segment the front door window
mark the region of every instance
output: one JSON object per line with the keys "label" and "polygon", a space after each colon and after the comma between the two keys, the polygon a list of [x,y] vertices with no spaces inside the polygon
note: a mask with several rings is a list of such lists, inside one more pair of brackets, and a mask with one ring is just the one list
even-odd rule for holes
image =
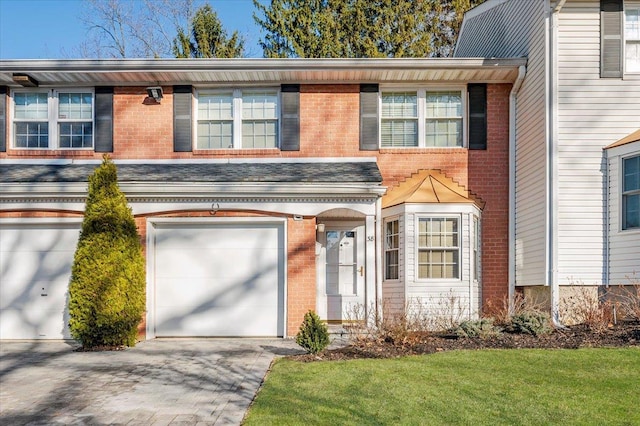
{"label": "front door window", "polygon": [[356,231],[339,231],[336,230],[327,232],[326,279],[326,295],[357,295],[357,269],[356,254],[357,244]]}

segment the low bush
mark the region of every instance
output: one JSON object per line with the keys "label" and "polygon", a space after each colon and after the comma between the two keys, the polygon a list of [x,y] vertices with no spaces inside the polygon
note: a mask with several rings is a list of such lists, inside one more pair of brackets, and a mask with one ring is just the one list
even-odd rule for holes
{"label": "low bush", "polygon": [[313,311],[310,310],[305,314],[304,319],[296,336],[296,343],[313,355],[323,351],[330,344],[328,328],[326,324],[322,322],[318,315]]}
{"label": "low bush", "polygon": [[501,331],[500,327],[495,326],[493,318],[481,318],[483,319],[465,321],[460,324],[451,331],[459,337],[474,338],[486,338],[498,335]]}
{"label": "low bush", "polygon": [[510,322],[505,326],[505,331],[512,333],[528,334],[536,336],[548,333],[552,331],[550,324],[550,318],[548,314],[541,312],[523,312],[512,316]]}

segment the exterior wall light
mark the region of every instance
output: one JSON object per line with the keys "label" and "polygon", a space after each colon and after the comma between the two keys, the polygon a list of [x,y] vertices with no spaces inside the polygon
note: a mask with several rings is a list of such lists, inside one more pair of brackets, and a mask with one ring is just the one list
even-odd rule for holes
{"label": "exterior wall light", "polygon": [[163,97],[163,92],[162,87],[158,86],[155,86],[151,87],[147,87],[146,90],[149,97],[154,99],[156,102],[160,103],[160,102]]}

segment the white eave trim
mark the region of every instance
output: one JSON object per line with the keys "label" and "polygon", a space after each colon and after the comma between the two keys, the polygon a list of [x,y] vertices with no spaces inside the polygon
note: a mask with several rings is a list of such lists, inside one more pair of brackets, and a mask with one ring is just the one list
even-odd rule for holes
{"label": "white eave trim", "polygon": [[[254,197],[263,199],[284,197],[303,198],[317,198],[321,197],[342,198],[373,198],[381,197],[386,191],[386,187],[375,184],[350,184],[338,183],[334,184],[288,183],[207,183],[200,182],[194,183],[158,182],[154,183],[144,182],[121,182],[119,187],[128,197],[141,198],[221,198]],[[3,184],[0,193],[0,200],[14,200],[20,198],[38,199],[43,198],[55,198],[59,199],[85,197],[87,192],[87,182],[73,182],[71,183],[11,183]]]}
{"label": "white eave trim", "polygon": [[[114,164],[171,164],[175,165],[180,164],[256,164],[254,163],[269,164],[304,163],[360,163],[377,162],[377,157],[291,157],[251,158],[243,157],[241,158],[223,158],[179,159],[113,159]],[[29,158],[25,159],[0,159],[0,164],[39,165],[97,165],[103,162],[99,159],[32,159]]]}

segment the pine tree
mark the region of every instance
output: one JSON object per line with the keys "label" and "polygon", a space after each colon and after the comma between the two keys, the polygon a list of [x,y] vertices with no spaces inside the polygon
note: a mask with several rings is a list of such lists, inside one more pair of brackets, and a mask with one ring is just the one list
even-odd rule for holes
{"label": "pine tree", "polygon": [[227,58],[242,57],[244,50],[244,41],[236,30],[229,38],[216,13],[209,4],[205,4],[195,12],[194,16],[190,24],[190,33],[186,34],[182,29],[178,29],[178,33],[173,43],[173,51],[176,58]]}
{"label": "pine tree", "polygon": [[89,186],[84,218],[72,268],[72,275],[69,287],[69,325],[72,337],[79,341],[85,348],[131,346],[135,345],[138,325],[141,321],[145,306],[145,266],[140,239],[131,210],[128,206],[125,196],[118,187],[116,165],[105,155],[103,162],[89,178]]}
{"label": "pine tree", "polygon": [[412,57],[445,56],[451,54],[464,12],[486,0],[272,0],[269,6],[254,0],[254,5],[260,15],[254,13],[254,19],[267,33],[260,43],[265,57],[339,58]]}

